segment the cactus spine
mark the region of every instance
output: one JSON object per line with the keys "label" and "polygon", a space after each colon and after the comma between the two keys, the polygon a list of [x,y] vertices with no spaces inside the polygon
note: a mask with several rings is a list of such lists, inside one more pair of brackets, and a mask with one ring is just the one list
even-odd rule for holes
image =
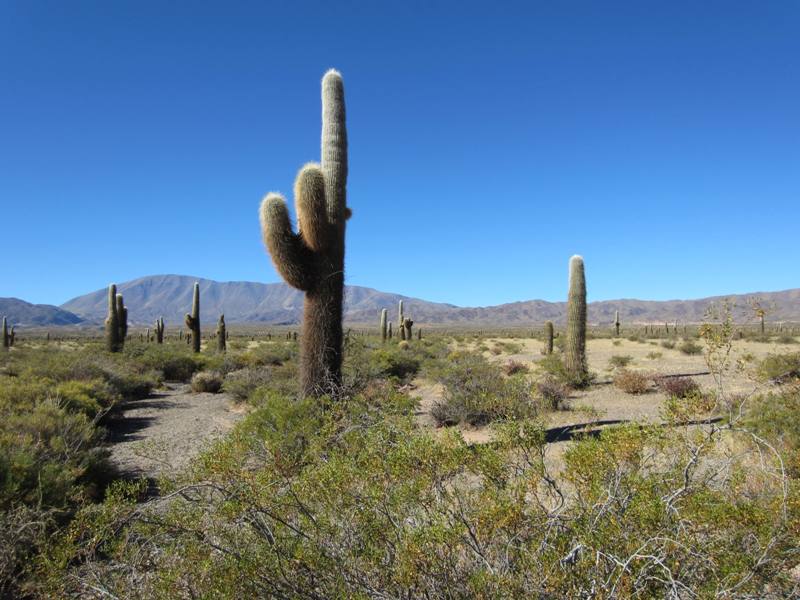
{"label": "cactus spine", "polygon": [[2,347],[7,350],[11,345],[11,338],[9,334],[6,315],[2,320]]}
{"label": "cactus spine", "polygon": [[552,321],[545,321],[545,343],[544,354],[549,355],[553,353],[554,335],[554,327]]}
{"label": "cactus spine", "polygon": [[163,316],[156,320],[155,325],[155,332],[156,342],[159,344],[163,344],[164,326],[164,321]]}
{"label": "cactus spine", "polygon": [[[194,353],[199,353],[201,340],[200,333],[200,306],[199,283],[195,281],[193,292],[192,312],[185,315],[185,323],[190,332],[187,332],[187,343],[190,338]],[[191,332],[191,338],[188,337]]]}
{"label": "cactus spine", "polygon": [[107,317],[105,321],[105,331],[106,347],[109,352],[117,352],[121,349],[119,320],[116,288],[116,284],[110,284],[108,291],[108,310]]}
{"label": "cactus spine", "polygon": [[346,203],[346,182],[348,173],[344,91],[341,75],[336,70],[329,70],[322,79],[322,116],[321,165],[309,163],[300,170],[295,181],[295,201],[299,233],[293,233],[284,197],[270,192],[261,203],[260,218],[264,242],[278,271],[289,285],[305,292],[300,361],[300,392],[308,397],[337,393],[340,388],[343,345],[342,319],[344,278],[345,226],[351,212]]}
{"label": "cactus spine", "polygon": [[387,309],[382,309],[380,319],[380,324],[381,338],[382,342],[386,342],[387,338],[387,313],[388,313]]}
{"label": "cactus spine", "polygon": [[226,333],[226,327],[224,318],[224,314],[220,314],[216,332],[217,337],[218,351],[221,352],[226,352],[226,344],[227,338]]}
{"label": "cactus spine", "polygon": [[619,312],[617,309],[615,312],[615,319],[614,323],[615,329],[615,336],[619,337],[620,333],[620,325],[621,325],[619,316]]}
{"label": "cactus spine", "polygon": [[567,307],[567,325],[566,330],[564,362],[566,370],[572,382],[577,385],[585,385],[588,381],[588,373],[585,353],[587,313],[584,262],[582,257],[577,255],[570,258],[568,303]]}

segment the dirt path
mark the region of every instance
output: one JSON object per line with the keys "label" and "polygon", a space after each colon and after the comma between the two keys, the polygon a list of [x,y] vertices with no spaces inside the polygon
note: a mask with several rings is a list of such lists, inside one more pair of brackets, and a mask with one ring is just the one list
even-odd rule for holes
{"label": "dirt path", "polygon": [[110,432],[111,460],[126,477],[144,476],[153,479],[159,476],[173,474],[186,467],[206,445],[219,438],[244,416],[244,411],[235,407],[226,394],[192,393],[188,384],[167,384],[167,389],[157,391],[148,398],[124,404],[106,425]]}

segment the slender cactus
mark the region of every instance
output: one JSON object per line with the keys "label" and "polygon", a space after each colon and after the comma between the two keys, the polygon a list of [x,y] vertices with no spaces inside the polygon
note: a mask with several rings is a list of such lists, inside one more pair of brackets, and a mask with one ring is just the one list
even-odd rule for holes
{"label": "slender cactus", "polygon": [[402,332],[404,324],[403,300],[400,300],[398,306],[398,330]]}
{"label": "slender cactus", "polygon": [[403,322],[403,339],[410,341],[413,339],[412,328],[413,324],[413,320],[409,318],[405,318]]}
{"label": "slender cactus", "polygon": [[125,341],[127,337],[128,326],[127,319],[127,309],[124,304],[124,300],[122,294],[118,293],[116,295],[116,309],[119,331],[118,341],[120,349],[124,346]]}
{"label": "slender cactus", "polygon": [[382,342],[386,342],[387,338],[387,313],[388,313],[387,309],[382,309],[380,319],[380,324],[381,338]]}
{"label": "slender cactus", "polygon": [[155,336],[157,344],[163,344],[164,328],[164,323],[163,316],[156,320],[155,325]]}
{"label": "slender cactus", "polygon": [[554,327],[552,321],[545,321],[545,341],[544,354],[549,355],[553,353],[554,337]]}
{"label": "slender cactus", "polygon": [[585,353],[587,312],[585,275],[583,257],[575,255],[570,259],[568,303],[567,308],[567,322],[564,355],[564,362],[566,370],[572,382],[576,385],[585,385],[588,381],[588,372]]}
{"label": "slender cactus", "polygon": [[420,326],[417,331],[417,338],[418,340],[422,340],[422,329]]}
{"label": "slender cactus", "polygon": [[225,322],[224,318],[224,314],[220,314],[216,332],[217,338],[218,351],[223,353],[226,351],[226,347],[227,335]]}
{"label": "slender cactus", "polygon": [[121,348],[121,344],[119,339],[120,331],[119,320],[117,308],[117,296],[115,284],[110,284],[108,291],[108,310],[107,317],[105,321],[105,333],[106,347],[109,352],[118,352]]}
{"label": "slender cactus", "polygon": [[620,332],[620,325],[621,325],[619,316],[619,312],[617,309],[615,312],[615,319],[614,323],[615,329],[615,336],[619,338]]}
{"label": "slender cactus", "polygon": [[11,340],[8,329],[7,320],[6,316],[3,316],[2,323],[2,347],[7,350],[11,345],[10,340]]}
{"label": "slender cactus", "polygon": [[390,340],[391,340],[393,336],[392,327],[392,322],[388,322],[387,327],[387,339]]}
{"label": "slender cactus", "polygon": [[321,166],[310,162],[300,170],[295,181],[295,201],[299,233],[293,233],[284,198],[276,193],[267,194],[261,205],[260,216],[264,242],[278,271],[289,285],[305,292],[300,361],[300,389],[304,396],[336,395],[341,387],[341,368],[343,349],[342,321],[344,281],[345,225],[351,213],[346,203],[346,183],[348,171],[344,92],[342,77],[336,70],[329,70],[322,79],[322,115]]}
{"label": "slender cactus", "polygon": [[187,327],[191,332],[191,340],[194,353],[200,353],[201,336],[200,327],[200,306],[199,283],[195,281],[193,292],[192,312],[185,315],[185,323]]}

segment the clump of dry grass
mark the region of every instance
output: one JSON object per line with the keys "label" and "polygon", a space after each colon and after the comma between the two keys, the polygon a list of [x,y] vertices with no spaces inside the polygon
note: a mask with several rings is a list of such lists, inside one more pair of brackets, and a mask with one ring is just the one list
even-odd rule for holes
{"label": "clump of dry grass", "polygon": [[649,378],[645,373],[624,369],[620,369],[614,377],[614,385],[618,388],[627,393],[636,395],[646,393],[650,389]]}

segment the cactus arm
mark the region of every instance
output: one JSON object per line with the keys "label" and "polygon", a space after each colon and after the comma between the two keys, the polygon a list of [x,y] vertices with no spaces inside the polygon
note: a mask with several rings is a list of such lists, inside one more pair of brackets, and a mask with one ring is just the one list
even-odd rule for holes
{"label": "cactus arm", "polygon": [[299,171],[295,181],[295,203],[298,220],[299,235],[304,245],[314,252],[323,252],[333,240],[326,214],[325,181],[321,168],[316,163],[308,163]]}
{"label": "cactus arm", "polygon": [[270,193],[264,199],[261,204],[260,217],[263,240],[269,252],[276,269],[289,285],[303,291],[307,291],[313,287],[316,281],[316,270],[312,268],[314,258],[310,250],[303,243],[300,234],[295,234],[292,229],[284,198],[278,194]]}
{"label": "cactus arm", "polygon": [[325,74],[322,81],[322,129],[321,154],[322,170],[325,178],[328,219],[331,224],[343,227],[345,222],[351,214],[346,204],[346,182],[348,174],[346,115],[343,82],[340,72],[330,68]]}

